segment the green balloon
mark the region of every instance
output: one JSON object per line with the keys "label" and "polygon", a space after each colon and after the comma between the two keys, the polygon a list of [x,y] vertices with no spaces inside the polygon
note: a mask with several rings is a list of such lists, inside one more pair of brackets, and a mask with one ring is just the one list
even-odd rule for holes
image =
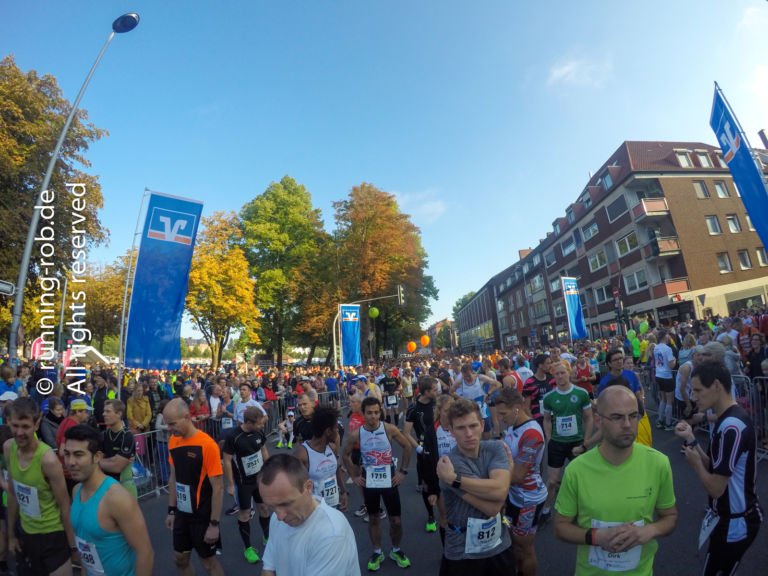
{"label": "green balloon", "polygon": [[368,313],[370,318],[377,318],[379,315],[379,310],[375,307],[371,307]]}
{"label": "green balloon", "polygon": [[631,341],[632,341],[636,338],[636,334],[635,330],[631,329],[627,331],[627,338]]}
{"label": "green balloon", "polygon": [[646,333],[649,329],[649,325],[647,321],[642,321],[639,325],[639,332],[641,335]]}
{"label": "green balloon", "polygon": [[640,344],[640,340],[638,338],[634,338],[631,343],[632,343],[633,351],[639,351]]}

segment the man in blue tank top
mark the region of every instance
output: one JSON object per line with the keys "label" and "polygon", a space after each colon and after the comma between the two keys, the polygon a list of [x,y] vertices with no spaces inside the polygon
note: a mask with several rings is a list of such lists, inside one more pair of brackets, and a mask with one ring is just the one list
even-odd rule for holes
{"label": "man in blue tank top", "polygon": [[119,482],[108,476],[101,469],[99,463],[103,456],[100,437],[97,431],[85,425],[78,425],[66,430],[63,452],[65,464],[73,480],[80,483],[74,487],[72,497],[71,520],[82,565],[89,576],[151,576],[153,569],[154,553],[144,519],[136,499]]}

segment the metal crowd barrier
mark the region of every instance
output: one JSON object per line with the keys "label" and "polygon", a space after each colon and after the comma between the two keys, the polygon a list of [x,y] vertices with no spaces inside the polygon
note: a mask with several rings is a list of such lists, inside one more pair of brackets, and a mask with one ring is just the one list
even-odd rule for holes
{"label": "metal crowd barrier", "polygon": [[[135,434],[136,456],[133,466],[133,479],[140,499],[149,496],[159,496],[167,490],[169,473],[168,450],[169,432],[160,430]],[[289,397],[261,403],[269,416],[264,430],[269,438],[278,434],[278,425],[285,419],[289,408],[295,408],[295,398]],[[217,419],[212,418],[196,423],[197,427],[219,442],[228,428],[235,426],[235,422],[228,418]],[[337,393],[318,392],[318,405],[325,406],[332,405],[338,408],[349,406],[349,398],[345,390],[341,390]]]}

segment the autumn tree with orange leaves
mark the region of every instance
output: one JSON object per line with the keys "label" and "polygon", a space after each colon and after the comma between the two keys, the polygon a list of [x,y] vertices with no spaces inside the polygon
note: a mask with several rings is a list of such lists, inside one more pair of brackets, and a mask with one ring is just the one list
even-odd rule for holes
{"label": "autumn tree with orange leaves", "polygon": [[[339,292],[344,301],[354,301],[395,294],[397,284],[404,284],[406,291],[406,305],[400,309],[394,299],[381,300],[373,304],[381,311],[376,323],[377,344],[383,348],[398,348],[408,339],[416,337],[421,333],[419,325],[430,315],[429,300],[437,297],[437,290],[431,276],[424,273],[428,263],[426,253],[421,245],[420,230],[413,224],[409,215],[401,212],[394,195],[380,190],[369,182],[354,187],[346,200],[334,203],[337,228],[335,240],[337,247]],[[368,305],[363,305],[361,336],[366,341],[371,328],[367,313]]]}
{"label": "autumn tree with orange leaves", "polygon": [[216,212],[210,217],[201,219],[203,230],[199,233],[193,255],[186,300],[186,310],[190,315],[195,326],[199,329],[210,348],[212,366],[214,370],[219,366],[224,349],[234,331],[242,331],[247,341],[252,344],[258,344],[259,312],[255,305],[254,296],[255,281],[250,278],[247,259],[240,245],[241,233],[236,215],[231,212]]}

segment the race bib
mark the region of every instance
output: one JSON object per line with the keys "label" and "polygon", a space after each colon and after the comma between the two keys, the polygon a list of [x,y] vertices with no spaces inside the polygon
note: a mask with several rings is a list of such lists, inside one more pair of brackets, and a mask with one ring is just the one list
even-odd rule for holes
{"label": "race bib", "polygon": [[[638,545],[624,552],[617,553],[609,552],[598,546],[590,546],[588,560],[589,564],[606,571],[615,572],[625,572],[636,569],[640,561],[642,550],[642,545]],[[605,522],[593,519],[591,522],[591,527],[599,529],[608,528],[624,524],[624,522]],[[637,526],[643,526],[644,522],[640,520],[634,523]]]}
{"label": "race bib", "polygon": [[222,429],[229,429],[233,428],[233,419],[231,418],[225,417],[221,419],[221,425]]}
{"label": "race bib", "polygon": [[468,518],[467,525],[465,544],[465,554],[478,554],[487,552],[492,550],[501,544],[502,540],[502,532],[501,517],[499,513],[493,518],[488,519]]}
{"label": "race bib", "polygon": [[383,465],[381,466],[366,466],[366,488],[372,488],[386,489],[392,487],[391,465]]}
{"label": "race bib", "polygon": [[258,473],[261,469],[263,465],[263,460],[261,450],[251,455],[241,458],[242,463],[244,472],[246,476],[252,476]]}
{"label": "race bib", "polygon": [[192,507],[191,491],[189,485],[183,484],[176,482],[177,507],[179,511],[191,514],[193,512]]}
{"label": "race bib", "polygon": [[30,518],[40,518],[41,514],[37,488],[33,486],[29,486],[18,481],[14,480],[14,490],[21,512]]}
{"label": "race bib", "polygon": [[322,489],[320,495],[329,506],[334,507],[339,504],[339,496],[340,496],[336,477],[332,477],[322,481]]}
{"label": "race bib", "polygon": [[95,545],[75,536],[76,544],[83,565],[86,571],[89,576],[105,576],[105,572],[96,547]]}
{"label": "race bib", "polygon": [[556,432],[558,436],[565,437],[574,436],[578,434],[578,428],[575,414],[570,416],[556,417]]}
{"label": "race bib", "polygon": [[700,550],[708,539],[714,529],[718,525],[719,517],[712,509],[708,509],[702,521],[699,536],[698,546]]}
{"label": "race bib", "polygon": [[390,395],[386,397],[386,402],[387,406],[391,406],[389,407],[395,406],[399,403],[398,402],[397,396],[394,395]]}

